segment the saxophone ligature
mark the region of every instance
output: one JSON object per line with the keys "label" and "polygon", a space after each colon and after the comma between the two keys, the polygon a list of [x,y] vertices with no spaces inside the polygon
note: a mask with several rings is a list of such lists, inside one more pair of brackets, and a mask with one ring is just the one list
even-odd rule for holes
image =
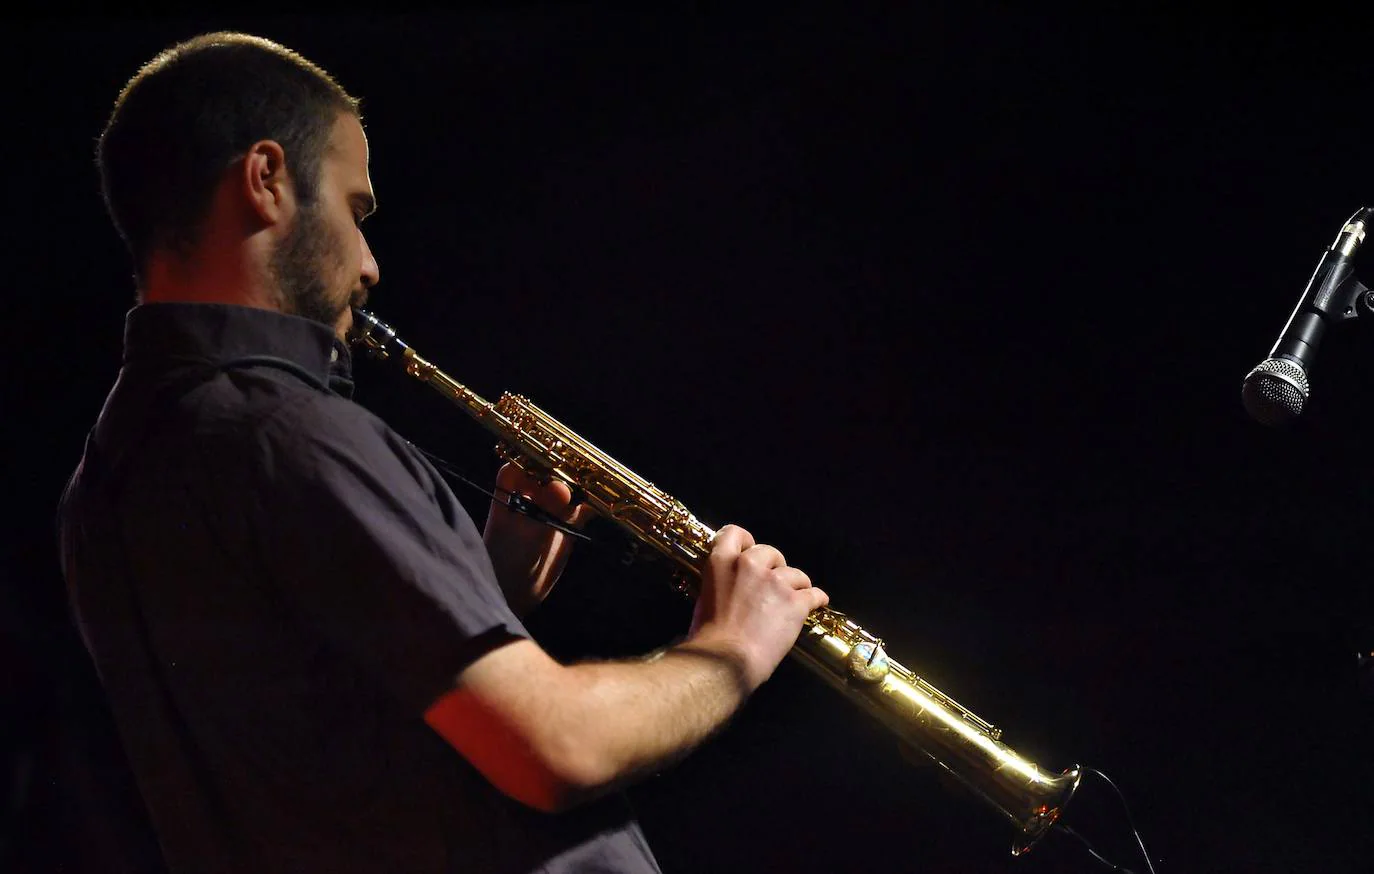
{"label": "saxophone ligature", "polygon": [[[823,606],[809,616],[790,654],[898,736],[901,743],[922,753],[1006,817],[1017,830],[1011,853],[1022,855],[1056,823],[1079,785],[1082,769],[1077,765],[1053,775],[1003,744],[1000,730],[983,720],[888,655],[882,641],[844,614]],[[561,479],[603,516],[615,522],[636,539],[674,562],[680,587],[691,593],[716,532],[696,518],[683,504],[639,476],[518,394],[505,393],[492,404],[430,363],[399,338],[395,330],[364,310],[355,309],[349,341],[377,358],[401,364],[406,373],[441,393],[496,436],[498,454],[540,480]]]}

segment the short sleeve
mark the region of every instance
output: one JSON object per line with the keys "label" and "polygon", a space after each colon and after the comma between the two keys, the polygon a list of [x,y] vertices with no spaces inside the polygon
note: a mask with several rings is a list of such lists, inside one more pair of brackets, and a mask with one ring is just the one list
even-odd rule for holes
{"label": "short sleeve", "polygon": [[477,528],[440,477],[410,445],[365,410],[337,397],[320,396],[264,423],[259,439],[252,513],[268,579],[300,617],[390,690],[409,712],[420,713],[450,687],[458,673],[481,653],[528,633],[507,605]]}

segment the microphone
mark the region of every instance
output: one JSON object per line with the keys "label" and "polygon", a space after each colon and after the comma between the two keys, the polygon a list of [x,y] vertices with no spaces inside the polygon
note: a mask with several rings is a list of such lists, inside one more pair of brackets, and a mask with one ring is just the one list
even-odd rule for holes
{"label": "microphone", "polygon": [[1327,325],[1354,317],[1353,302],[1355,296],[1366,290],[1353,276],[1353,258],[1366,233],[1366,225],[1374,214],[1374,208],[1362,207],[1354,213],[1322,256],[1297,305],[1267,358],[1245,376],[1242,392],[1244,407],[1252,418],[1265,425],[1282,425],[1298,417],[1309,395],[1308,373]]}

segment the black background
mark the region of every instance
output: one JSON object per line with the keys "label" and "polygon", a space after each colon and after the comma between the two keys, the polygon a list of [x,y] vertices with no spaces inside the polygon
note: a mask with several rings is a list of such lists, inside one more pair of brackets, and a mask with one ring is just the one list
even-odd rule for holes
{"label": "black background", "polygon": [[[79,777],[70,748],[101,747],[100,708],[63,615],[51,520],[58,494],[118,365],[123,315],[133,299],[125,256],[99,201],[92,146],[120,85],[163,46],[207,29],[247,29],[297,48],[363,98],[380,210],[366,228],[383,273],[370,307],[431,359],[486,396],[519,390],[716,525],[736,521],[781,548],[900,659],[1002,730],[1011,747],[1052,770],[1079,763],[1104,770],[1123,789],[1159,871],[1366,871],[1374,869],[1374,703],[1363,693],[1355,652],[1374,650],[1369,539],[1370,325],[1344,325],[1323,346],[1308,410],[1295,428],[1275,432],[1248,421],[1239,402],[1240,379],[1269,349],[1321,253],[1354,209],[1371,202],[1369,37],[1351,18],[1168,13],[1112,4],[1051,15],[988,2],[935,6],[810,3],[752,10],[692,6],[637,14],[614,6],[483,6],[271,14],[245,7],[196,17],[32,18],[17,23],[6,58],[4,392],[6,482],[4,731],[15,762],[5,858],[40,870],[117,869],[106,847],[121,820]],[[851,705],[788,661],[722,735],[684,763],[631,791],[664,871],[1092,871],[1100,868],[1060,834],[1013,861],[1008,827],[994,812],[907,763]],[[688,613],[652,568],[628,572],[585,550],[533,624],[552,650],[567,656],[641,653],[682,633]],[[360,360],[358,398],[410,437],[485,480],[495,468],[489,438],[433,393]],[[1067,817],[1110,858],[1143,872],[1120,802],[1090,776]],[[486,498],[460,491],[479,520]]]}

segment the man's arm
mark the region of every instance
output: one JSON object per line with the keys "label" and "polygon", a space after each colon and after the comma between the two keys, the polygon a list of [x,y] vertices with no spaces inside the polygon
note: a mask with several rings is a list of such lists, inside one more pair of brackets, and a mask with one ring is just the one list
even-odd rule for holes
{"label": "man's arm", "polygon": [[614,789],[676,761],[719,729],[774,669],[794,643],[807,614],[829,600],[800,570],[788,567],[777,549],[757,544],[745,530],[728,525],[718,533],[703,576],[702,592],[687,641],[649,660],[561,665],[530,640],[516,641],[485,654],[462,671],[455,686],[426,711],[426,721],[503,793],[543,811],[560,811]]}

